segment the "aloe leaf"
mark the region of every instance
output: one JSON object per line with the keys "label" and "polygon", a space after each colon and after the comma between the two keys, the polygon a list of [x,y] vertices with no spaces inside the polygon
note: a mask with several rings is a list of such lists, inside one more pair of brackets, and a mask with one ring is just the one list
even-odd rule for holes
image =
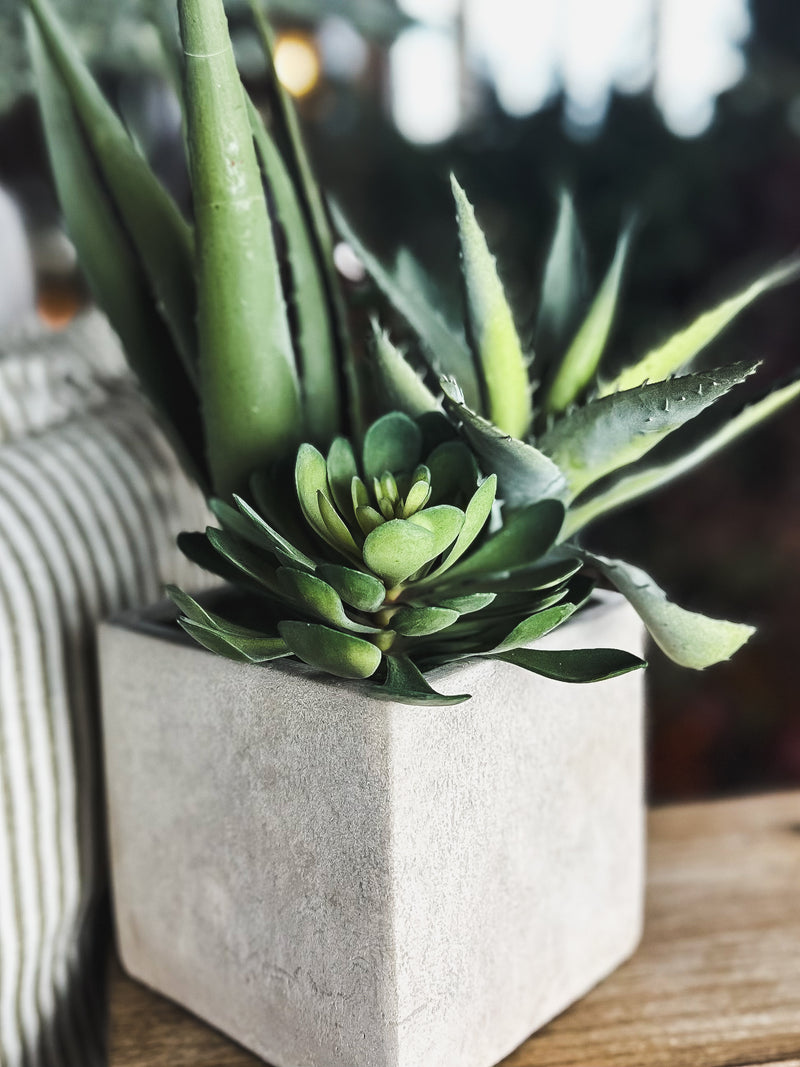
{"label": "aloe leaf", "polygon": [[550,679],[573,683],[590,683],[617,677],[646,666],[646,662],[625,651],[605,648],[581,649],[557,651],[521,648],[501,653],[495,657]]}
{"label": "aloe leaf", "polygon": [[493,655],[522,647],[542,637],[566,621],[577,609],[577,605],[570,603],[554,606],[536,613],[520,621],[494,649],[488,654]]}
{"label": "aloe leaf", "polygon": [[533,446],[507,435],[467,407],[451,382],[444,380],[445,407],[462,421],[462,431],[485,468],[497,472],[499,494],[509,508],[515,509],[544,498],[561,498],[565,496],[567,487],[564,475],[552,459]]}
{"label": "aloe leaf", "polygon": [[342,236],[355,252],[370,276],[392,305],[419,337],[425,349],[430,367],[436,375],[447,374],[457,378],[471,406],[477,407],[481,404],[477,373],[470,350],[464,338],[453,333],[438,310],[428,303],[425,293],[421,289],[401,286],[396,277],[376,256],[369,252],[353,231],[342,212],[336,205],[332,203],[331,207],[334,223]]}
{"label": "aloe leaf", "polygon": [[281,621],[278,627],[281,636],[294,654],[305,663],[335,676],[350,679],[364,679],[374,674],[381,662],[382,654],[376,645],[361,638],[318,624],[293,621]]}
{"label": "aloe leaf", "polygon": [[186,468],[206,490],[209,483],[204,461],[205,448],[196,391],[165,324],[155,308],[146,277],[99,174],[62,81],[45,46],[36,23],[29,16],[26,26],[53,173],[67,226],[95,299],[107,314],[124,347],[126,356],[171,439]]}
{"label": "aloe leaf", "polygon": [[267,185],[274,199],[276,217],[284,235],[291,274],[291,288],[290,299],[295,308],[298,331],[298,358],[304,418],[307,439],[325,444],[341,429],[340,386],[334,337],[331,330],[331,320],[323,278],[298,196],[282,157],[251,100],[246,96],[249,119],[257,152]]}
{"label": "aloe leaf", "polygon": [[552,412],[563,412],[579,395],[595,377],[612,325],[618,302],[620,288],[632,230],[628,227],[620,236],[615,254],[606,276],[585,318],[563,358],[547,395],[547,409]]}
{"label": "aloe leaf", "polygon": [[437,692],[429,684],[424,676],[407,656],[385,656],[387,674],[385,682],[372,690],[372,694],[381,699],[398,701],[403,703],[415,705],[447,706],[462,703],[470,698],[470,694],[456,695],[445,695]]}
{"label": "aloe leaf", "polygon": [[549,550],[557,538],[565,517],[563,505],[555,500],[542,500],[515,513],[500,530],[490,537],[483,545],[452,568],[448,576],[448,581],[484,576],[490,573],[509,573],[529,567]]}
{"label": "aloe leaf", "polygon": [[573,327],[587,294],[587,277],[585,248],[577,221],[572,198],[566,191],[562,190],[559,197],[559,211],[555,232],[544,271],[536,329],[536,343],[551,347],[566,340],[567,331]]}
{"label": "aloe leaf", "polygon": [[364,473],[367,479],[379,478],[386,472],[412,471],[417,465],[420,457],[422,442],[421,432],[413,420],[401,412],[391,412],[375,421],[366,432],[362,454]]}
{"label": "aloe leaf", "polygon": [[678,332],[662,345],[651,351],[635,365],[624,370],[614,379],[601,385],[599,395],[605,396],[621,390],[633,389],[647,381],[654,382],[661,381],[681,370],[686,369],[700,352],[719,335],[730,322],[759,297],[770,290],[795,279],[800,271],[800,260],[794,259],[761,277],[740,292],[724,301],[715,308],[702,314],[683,330]]}
{"label": "aloe leaf", "polygon": [[406,520],[391,520],[382,524],[367,535],[363,548],[363,559],[369,569],[393,587],[400,584],[448,548],[456,538],[464,522],[464,514],[459,509],[444,505],[423,511]]}
{"label": "aloe leaf", "polygon": [[[122,122],[107,102],[48,0],[26,0],[40,31],[41,39],[68,93],[81,127],[125,231],[136,252],[153,293],[155,305],[161,309],[188,376],[194,375],[196,352],[195,308],[196,304],[191,230],[171,198],[134,145]],[[89,196],[90,190],[85,188],[82,195]]]}
{"label": "aloe leaf", "polygon": [[525,358],[510,308],[497,272],[495,259],[490,252],[484,235],[477,222],[473,208],[455,177],[451,175],[451,185],[455,201],[470,325],[485,393],[486,411],[490,420],[502,430],[516,437],[523,437],[529,430],[532,417],[531,387]]}
{"label": "aloe leaf", "polygon": [[637,461],[674,431],[696,416],[755,371],[759,363],[739,363],[711,372],[694,374],[653,384],[594,400],[563,417],[540,441],[541,447],[565,474],[572,494],[576,496],[590,485],[611,472]]}
{"label": "aloe leaf", "polygon": [[316,248],[340,358],[349,390],[349,402],[351,429],[360,434],[363,421],[361,382],[355,364],[348,326],[348,317],[333,259],[333,239],[323,198],[311,166],[293,101],[277,75],[274,65],[274,50],[272,32],[258,0],[251,0],[250,6],[271,76],[270,84],[274,91],[276,107],[275,112],[283,129],[291,155],[288,168],[302,198],[310,233]]}
{"label": "aloe leaf", "polygon": [[355,622],[347,616],[338,593],[325,581],[313,575],[287,567],[278,569],[276,579],[278,587],[286,597],[302,605],[306,613],[337,627],[358,633],[371,634],[380,632],[378,628]]}
{"label": "aloe leaf", "polygon": [[682,608],[669,601],[664,593],[644,571],[627,563],[584,552],[585,558],[593,562],[628,600],[640,616],[657,645],[672,659],[682,666],[700,670],[730,658],[755,632],[754,628],[747,625],[709,618]]}
{"label": "aloe leaf", "polygon": [[343,601],[355,609],[371,613],[379,610],[385,601],[386,589],[382,582],[370,574],[335,564],[320,564],[317,568],[317,574],[337,592]]}
{"label": "aloe leaf", "polygon": [[450,626],[459,619],[460,613],[456,610],[438,606],[407,606],[399,609],[392,617],[391,626],[399,635],[416,637],[429,635],[440,631]]}
{"label": "aloe leaf", "polygon": [[373,321],[373,349],[376,373],[380,388],[388,408],[401,411],[412,418],[417,418],[427,412],[439,410],[438,401],[403,355],[391,341],[387,333]]}
{"label": "aloe leaf", "polygon": [[689,452],[674,459],[622,478],[607,490],[568,511],[562,538],[566,540],[579,530],[599,517],[636,499],[670,482],[695,468],[800,396],[800,379],[764,396],[746,407]]}
{"label": "aloe leaf", "polygon": [[[251,538],[257,536],[260,540],[254,543],[265,544],[274,551],[278,552],[298,566],[312,573],[316,567],[315,561],[285,538],[276,530],[243,499],[235,494],[234,499],[242,514],[249,523],[251,530]],[[220,514],[212,501],[212,508],[219,518]]]}
{"label": "aloe leaf", "polygon": [[293,350],[280,278],[280,269],[242,89],[232,51],[222,0],[179,0],[182,42],[184,47],[188,137],[197,245],[200,382],[209,460],[217,493],[223,497],[246,486],[251,472],[294,449],[302,426]]}
{"label": "aloe leaf", "polygon": [[442,574],[453,566],[463,555],[482,531],[491,513],[495,498],[497,481],[496,475],[491,474],[481,485],[472,496],[464,514],[464,522],[454,544],[441,564],[427,576],[426,582],[431,584]]}

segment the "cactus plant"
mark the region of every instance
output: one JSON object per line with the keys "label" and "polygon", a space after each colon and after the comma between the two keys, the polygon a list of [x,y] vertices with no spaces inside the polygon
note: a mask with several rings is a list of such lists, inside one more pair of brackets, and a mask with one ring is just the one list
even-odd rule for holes
{"label": "cactus plant", "polygon": [[[524,647],[577,610],[592,588],[585,571],[600,572],[628,598],[668,656],[697,669],[729,657],[752,634],[752,628],[683,611],[636,567],[589,553],[577,538],[588,523],[686,471],[798,395],[800,380],[762,397],[686,452],[649,462],[650,452],[756,370],[755,362],[699,373],[691,368],[698,355],[734,317],[762,293],[796,274],[794,261],[759,279],[609,381],[597,376],[616,312],[631,232],[624,230],[605,278],[589,307],[584,309],[583,251],[572,203],[564,195],[541,289],[535,356],[522,340],[490,250],[468,197],[453,179],[466,308],[463,326],[452,327],[427,296],[431,286],[407,253],[392,271],[368,254],[339,215],[336,221],[379,286],[418,336],[416,352],[440,383],[432,389],[377,323],[373,329],[373,375],[389,411],[363,434],[369,408],[349,337],[345,302],[335,276],[328,216],[304,152],[291,104],[275,80],[272,125],[267,128],[238,80],[221,0],[178,0],[185,75],[184,100],[194,219],[183,218],[104,99],[46,0],[27,0],[28,31],[54,170],[65,216],[93,290],[120,335],[139,380],[211,503],[222,528],[182,537],[186,553],[247,592],[259,617],[255,627],[224,619],[174,589],[184,628],[202,644],[232,658],[258,662],[291,655],[336,675],[371,679],[377,693],[417,702],[449,702],[425,682],[423,670],[467,655],[495,656],[550,676],[581,681],[630,670],[642,662],[612,649],[553,654]],[[271,36],[255,0],[252,13],[269,61]],[[296,456],[294,488],[279,472]]]}

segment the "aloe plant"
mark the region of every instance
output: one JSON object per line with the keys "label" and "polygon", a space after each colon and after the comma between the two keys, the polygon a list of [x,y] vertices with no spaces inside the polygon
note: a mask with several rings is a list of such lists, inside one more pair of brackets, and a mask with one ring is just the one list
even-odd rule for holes
{"label": "aloe plant", "polygon": [[[732,320],[762,294],[798,276],[798,260],[782,264],[704,314],[615,376],[604,378],[600,367],[617,313],[631,230],[622,233],[611,264],[594,298],[587,302],[584,247],[570,198],[562,193],[559,216],[541,284],[535,352],[522,343],[493,257],[464,191],[452,180],[462,257],[466,328],[448,326],[427,301],[425,284],[406,285],[408,270],[384,266],[370,254],[340,215],[337,221],[379,287],[419,336],[418,359],[440,386],[431,389],[386,335],[375,331],[374,365],[385,396],[398,408],[412,414],[443,409],[475,452],[480,467],[497,475],[499,495],[510,517],[545,497],[558,500],[566,510],[557,545],[544,560],[577,556],[617,587],[639,613],[657,644],[679,664],[700,669],[730,657],[754,632],[750,626],[705,617],[673,605],[649,576],[627,563],[594,555],[579,544],[581,532],[594,520],[659,488],[691,469],[794,400],[800,393],[800,377],[765,393],[681,450],[681,429],[755,371],[759,363],[739,363],[707,371],[694,371],[695,360]],[[670,438],[670,453],[657,447]]]}
{"label": "aloe plant", "polygon": [[221,528],[210,527],[204,535],[183,535],[181,544],[188,556],[246,590],[256,601],[259,625],[256,630],[214,613],[174,587],[169,592],[182,613],[180,623],[202,646],[235,660],[257,663],[292,656],[340,678],[371,679],[375,696],[412,703],[453,704],[469,697],[436,693],[422,673],[428,668],[473,656],[504,660],[547,677],[583,683],[621,674],[644,665],[636,656],[614,649],[580,649],[557,652],[526,647],[573,615],[589,596],[593,584],[581,575],[582,559],[567,555],[542,563],[557,541],[564,515],[563,505],[551,498],[532,502],[495,530],[490,529],[497,484],[494,474],[481,479],[474,456],[440,413],[416,418],[394,411],[369,426],[359,451],[344,436],[335,438],[326,456],[309,443],[297,451],[294,484],[297,506],[263,474],[253,478],[252,504],[236,495],[236,507],[218,499],[211,503]]}

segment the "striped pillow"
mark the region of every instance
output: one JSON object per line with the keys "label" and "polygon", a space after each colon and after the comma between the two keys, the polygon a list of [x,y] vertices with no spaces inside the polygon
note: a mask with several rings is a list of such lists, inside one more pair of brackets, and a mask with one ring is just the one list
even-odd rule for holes
{"label": "striped pillow", "polygon": [[158,599],[164,580],[198,586],[198,575],[175,548],[174,536],[181,529],[202,527],[207,519],[202,499],[177,466],[171,450],[127,380],[117,342],[100,316],[89,314],[58,335],[35,327],[0,345],[0,1062],[8,1067],[91,1067],[105,1063],[103,974],[108,934],[94,631],[97,619],[114,611]]}

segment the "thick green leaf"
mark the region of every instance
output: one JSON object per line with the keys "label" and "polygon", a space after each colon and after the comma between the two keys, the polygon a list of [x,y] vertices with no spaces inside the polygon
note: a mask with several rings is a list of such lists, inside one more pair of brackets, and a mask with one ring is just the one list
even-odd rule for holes
{"label": "thick green leaf", "polygon": [[290,621],[279,622],[279,632],[293,653],[305,663],[338,677],[350,679],[364,679],[374,674],[381,662],[382,654],[376,645],[361,638],[318,624]]}
{"label": "thick green leaf", "polygon": [[298,450],[295,467],[295,486],[298,500],[302,511],[307,521],[326,542],[331,543],[331,539],[319,508],[319,495],[326,496],[330,493],[327,477],[327,465],[324,456],[312,445],[303,443]]}
{"label": "thick green leaf", "polygon": [[328,452],[326,463],[328,481],[335,505],[348,523],[354,518],[354,512],[352,500],[352,484],[353,478],[358,476],[358,469],[352,447],[346,438],[339,436],[334,439]]}
{"label": "thick green leaf", "polygon": [[439,606],[409,606],[400,608],[391,618],[391,627],[400,635],[415,637],[433,634],[449,627],[459,619],[460,615],[459,611]]}
{"label": "thick green leaf", "polygon": [[482,610],[490,605],[495,598],[496,594],[492,592],[488,593],[484,593],[480,592],[453,597],[438,601],[438,606],[444,608],[449,608],[458,612],[462,615],[471,613]]}
{"label": "thick green leaf", "polygon": [[227,655],[224,646],[234,650],[245,662],[260,663],[286,657],[291,653],[285,642],[279,637],[266,635],[232,627],[207,626],[189,619],[180,618],[177,622],[200,643],[212,651]]}
{"label": "thick green leaf", "polygon": [[369,428],[365,436],[362,455],[364,474],[367,479],[380,478],[386,471],[393,474],[412,471],[419,462],[421,452],[422,438],[421,432],[413,420],[401,412],[391,412],[375,421]]}
{"label": "thick green leaf", "polygon": [[453,388],[453,383],[443,380],[446,408],[462,422],[462,431],[485,468],[497,473],[499,494],[510,509],[518,508],[547,497],[557,499],[566,495],[566,481],[562,472],[550,458],[533,446],[509,436],[476,414],[464,404],[459,392]]}
{"label": "thick green leaf", "polygon": [[478,482],[478,470],[475,457],[462,440],[445,441],[433,449],[425,461],[430,472],[430,483],[431,487],[430,504],[435,505],[447,502],[467,501],[474,495]]}
{"label": "thick green leaf", "polygon": [[284,236],[291,275],[290,299],[296,314],[298,358],[306,440],[326,444],[341,428],[341,390],[334,331],[321,267],[296,189],[281,155],[250,98],[246,97],[249,119],[264,178],[274,200],[276,217]]}
{"label": "thick green leaf", "polygon": [[323,492],[319,491],[317,500],[318,508],[328,534],[327,540],[338,551],[348,556],[357,563],[361,563],[361,552],[350,531],[328,498]]}
{"label": "thick green leaf", "polygon": [[463,525],[454,544],[441,564],[427,576],[426,583],[431,584],[460,559],[482,531],[491,513],[495,498],[497,479],[492,473],[481,485],[472,496],[466,509]]}
{"label": "thick green leaf", "polygon": [[411,705],[432,705],[445,706],[458,704],[470,699],[470,694],[448,696],[439,693],[430,686],[424,676],[408,657],[386,656],[385,660],[387,669],[387,676],[385,682],[371,691],[373,695],[386,700],[394,700]]}
{"label": "thick green leaf", "polygon": [[519,622],[493,650],[491,654],[496,654],[523,647],[540,638],[566,621],[577,609],[577,605],[570,603],[557,605],[533,614]]}
{"label": "thick green leaf", "polygon": [[256,471],[250,479],[250,489],[259,513],[273,529],[308,557],[313,557],[319,549],[297,499],[295,476],[296,457],[293,462],[288,459],[280,464]]}
{"label": "thick green leaf", "polygon": [[509,573],[529,567],[545,554],[557,539],[564,517],[564,506],[555,500],[542,500],[515,513],[502,528],[490,537],[483,545],[452,568],[448,576],[448,581],[477,577],[492,573]]}
{"label": "thick green leaf", "polygon": [[595,519],[660,487],[691,470],[800,396],[800,379],[768,394],[746,407],[689,452],[673,460],[646,469],[623,478],[607,490],[568,511],[562,538],[566,539]]}
{"label": "thick green leaf", "polygon": [[214,653],[241,663],[251,662],[247,656],[239,650],[218,632],[187,618],[179,618],[178,623],[184,630],[190,636],[202,646]]}
{"label": "thick green leaf", "polygon": [[585,248],[579,229],[571,196],[563,189],[560,194],[558,220],[543,276],[536,330],[536,343],[549,349],[566,341],[568,331],[574,327],[580,311],[586,300],[588,285]]}
{"label": "thick green leaf", "polygon": [[[244,500],[239,495],[234,495],[235,501],[242,514],[249,522],[252,533],[250,539],[257,536],[261,540],[254,543],[265,544],[298,566],[311,572],[315,570],[315,563],[310,557],[285,538],[276,530]],[[211,502],[216,514],[220,518],[220,511]]]}
{"label": "thick green leaf", "polygon": [[401,411],[414,419],[425,413],[438,410],[439,406],[436,398],[410,364],[391,341],[386,331],[380,329],[373,320],[373,349],[376,374],[387,408]]}
{"label": "thick green leaf", "polygon": [[232,585],[237,585],[257,595],[264,595],[264,589],[261,583],[245,574],[212,546],[205,533],[184,531],[177,535],[177,547],[188,559],[210,573],[215,575]]}
{"label": "thick green leaf", "polygon": [[[191,230],[173,201],[133,143],[122,122],[110,106],[72,43],[71,36],[56,14],[49,0],[26,0],[41,34],[41,39],[67,90],[84,134],[117,214],[137,255],[152,291],[153,302],[162,311],[187,374],[192,377],[195,372],[196,346],[195,312],[196,307]],[[86,188],[82,195],[89,196],[92,189]]]}
{"label": "thick green leaf", "polygon": [[595,563],[637,611],[654,640],[668,657],[683,666],[700,670],[730,658],[756,632],[752,626],[709,618],[682,608],[667,600],[666,595],[644,571],[622,561],[585,553],[585,557]]}
{"label": "thick green leaf", "polygon": [[565,474],[571,491],[575,496],[607,474],[637,461],[674,431],[696,416],[756,370],[758,364],[739,363],[712,372],[696,374],[649,385],[592,401],[563,417],[540,441],[541,447]]}
{"label": "thick green leaf", "polygon": [[496,658],[554,680],[575,683],[592,683],[616,677],[647,666],[644,661],[626,651],[604,648],[555,651],[535,649],[515,649],[499,654]]}
{"label": "thick green leaf", "polygon": [[621,234],[611,266],[582,324],[579,328],[558,369],[547,396],[547,409],[552,412],[560,412],[568,408],[595,377],[612,325],[618,301],[619,293],[631,232],[629,227]]}
{"label": "thick green leaf", "polygon": [[370,574],[335,564],[320,564],[317,568],[317,574],[332,587],[346,603],[358,610],[369,612],[377,612],[384,603],[386,589],[382,582]]}
{"label": "thick green leaf", "polygon": [[209,527],[206,531],[206,536],[209,542],[218,553],[242,572],[272,593],[280,593],[275,578],[276,569],[266,556],[238,537],[226,531]]}
{"label": "thick green leaf", "polygon": [[544,563],[540,566],[516,570],[509,575],[493,574],[482,580],[464,579],[462,584],[472,592],[534,592],[551,588],[561,585],[578,572],[583,565],[581,560],[570,558],[560,562]]}
{"label": "thick green leaf", "polygon": [[379,259],[367,250],[358,238],[336,205],[331,205],[335,226],[355,252],[369,274],[392,305],[419,336],[429,357],[432,371],[437,375],[448,374],[457,378],[471,406],[479,407],[480,397],[477,372],[468,346],[464,338],[453,333],[438,310],[430,305],[423,290],[418,287],[406,288],[399,283],[395,275],[381,263]]}
{"label": "thick green leaf", "polygon": [[294,450],[302,425],[295,363],[276,250],[242,88],[232,52],[222,0],[178,0],[184,50],[188,138],[197,246],[200,382],[209,460],[217,492],[222,497],[245,488],[253,471]]}
{"label": "thick green leaf", "polygon": [[339,628],[362,634],[372,634],[380,632],[379,628],[355,622],[347,616],[339,594],[325,581],[308,573],[290,568],[279,568],[276,575],[277,587],[288,598],[302,605],[308,615],[314,616]]}
{"label": "thick green leaf", "polygon": [[526,361],[510,308],[497,272],[495,259],[490,252],[484,235],[477,222],[473,208],[455,177],[451,175],[451,184],[456,206],[463,270],[472,338],[476,350],[485,396],[487,414],[490,420],[502,430],[518,438],[525,436],[530,428],[532,416],[531,388]]}
{"label": "thick green leaf", "polygon": [[644,383],[661,381],[681,370],[686,369],[700,352],[737,316],[760,296],[768,291],[797,277],[800,267],[800,261],[795,259],[763,276],[735,295],[724,301],[715,308],[701,315],[686,328],[649,353],[635,365],[624,370],[614,379],[601,386],[600,396],[608,395],[618,391],[632,389]]}
{"label": "thick green leaf", "polygon": [[32,16],[25,21],[53,174],[67,227],[96,300],[108,316],[122,342],[128,361],[172,440],[185,467],[206,491],[210,487],[205,462],[205,447],[196,390],[155,303],[142,267],[99,173],[78,122],[68,94],[56,70]]}
{"label": "thick green leaf", "polygon": [[447,549],[456,538],[464,522],[464,513],[458,509],[447,505],[441,505],[416,514],[407,520],[391,520],[376,528],[366,537],[363,548],[363,558],[368,567],[391,586],[399,585]]}

